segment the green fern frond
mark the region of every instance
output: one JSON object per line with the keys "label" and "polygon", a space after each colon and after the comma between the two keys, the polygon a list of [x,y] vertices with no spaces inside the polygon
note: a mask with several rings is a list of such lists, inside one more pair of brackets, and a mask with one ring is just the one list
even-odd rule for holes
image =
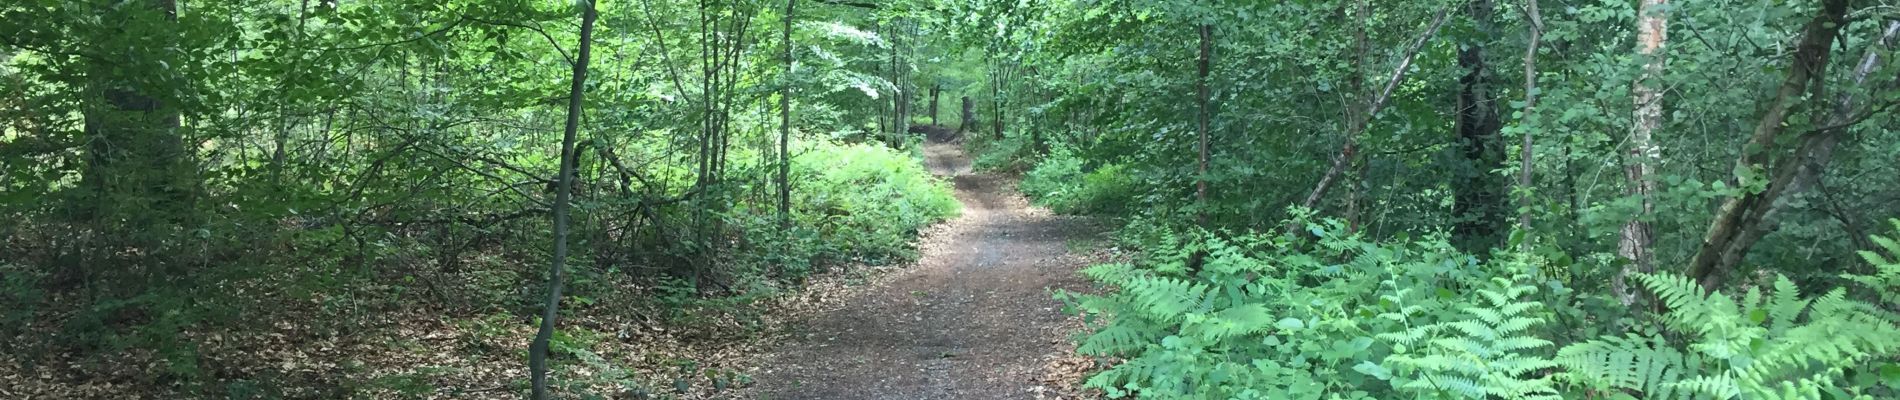
{"label": "green fern frond", "polygon": [[1686,379],[1673,383],[1665,384],[1674,389],[1682,397],[1692,397],[1714,399],[1731,399],[1742,396],[1742,390],[1734,378],[1726,375],[1719,375],[1715,376],[1700,376]]}
{"label": "green fern frond", "polygon": [[1167,277],[1144,276],[1130,279],[1123,289],[1123,293],[1132,297],[1132,304],[1137,305],[1136,310],[1142,313],[1148,318],[1163,321],[1177,321],[1190,311],[1200,308],[1208,291],[1207,285],[1188,281],[1184,279]]}

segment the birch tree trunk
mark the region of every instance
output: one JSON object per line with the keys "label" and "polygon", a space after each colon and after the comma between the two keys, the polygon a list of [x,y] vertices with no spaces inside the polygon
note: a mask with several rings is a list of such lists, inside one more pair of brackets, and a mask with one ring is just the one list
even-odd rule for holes
{"label": "birch tree trunk", "polygon": [[1618,254],[1627,262],[1622,271],[1613,278],[1612,289],[1621,303],[1627,306],[1636,302],[1636,292],[1628,285],[1629,276],[1636,272],[1649,273],[1654,272],[1652,251],[1653,241],[1651,228],[1646,219],[1654,210],[1652,197],[1655,187],[1652,177],[1654,165],[1660,160],[1659,150],[1653,145],[1652,135],[1661,125],[1662,88],[1656,81],[1662,74],[1666,57],[1662,50],[1667,37],[1666,0],[1642,0],[1639,10],[1637,52],[1638,57],[1643,63],[1642,70],[1632,89],[1634,105],[1633,122],[1625,164],[1626,194],[1638,200],[1639,212],[1624,224],[1619,231]]}

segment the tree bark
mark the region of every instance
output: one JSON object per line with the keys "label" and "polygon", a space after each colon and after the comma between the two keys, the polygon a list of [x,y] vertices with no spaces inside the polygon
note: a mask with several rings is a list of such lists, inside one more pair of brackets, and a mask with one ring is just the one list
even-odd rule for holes
{"label": "tree bark", "polygon": [[1520,170],[1517,183],[1521,198],[1517,223],[1518,229],[1525,237],[1519,245],[1521,251],[1529,251],[1531,242],[1529,236],[1532,220],[1531,209],[1532,205],[1534,154],[1533,149],[1535,126],[1535,117],[1538,91],[1537,84],[1536,54],[1541,44],[1543,24],[1538,6],[1539,0],[1526,0],[1526,16],[1530,23],[1528,43],[1524,56],[1524,105],[1519,122],[1522,138],[1519,153]]}
{"label": "tree bark", "polygon": [[961,114],[958,132],[959,137],[973,126],[979,123],[975,119],[974,109],[974,104],[972,98],[968,96],[961,96]]}
{"label": "tree bark", "polygon": [[1331,165],[1302,204],[1305,208],[1311,209],[1315,207],[1355,154],[1357,137],[1364,131],[1369,123],[1384,106],[1398,85],[1403,81],[1412,62],[1421,48],[1438,30],[1445,23],[1449,8],[1441,8],[1426,28],[1413,42],[1395,67],[1382,91],[1367,104],[1365,111],[1349,119],[1344,142],[1332,161]]}
{"label": "tree bark", "polygon": [[1624,223],[1619,232],[1618,253],[1626,262],[1623,270],[1612,279],[1612,288],[1621,303],[1627,306],[1636,303],[1637,294],[1628,284],[1629,276],[1635,273],[1653,273],[1653,233],[1647,219],[1654,209],[1652,197],[1655,187],[1652,176],[1654,165],[1660,161],[1659,150],[1652,145],[1652,134],[1660,127],[1662,118],[1662,88],[1655,80],[1662,76],[1666,55],[1661,51],[1667,38],[1666,0],[1642,0],[1639,10],[1638,27],[1637,56],[1643,63],[1642,70],[1632,89],[1634,106],[1632,131],[1625,161],[1626,194],[1637,199],[1640,204],[1638,214]]}
{"label": "tree bark", "polygon": [[789,179],[789,139],[792,121],[791,112],[793,89],[791,82],[795,61],[791,38],[796,0],[787,0],[783,19],[782,44],[784,51],[784,83],[780,98],[780,111],[781,123],[778,141],[778,207],[781,229],[790,229],[790,195],[791,191]]}
{"label": "tree bark", "polygon": [[933,84],[930,90],[930,99],[928,111],[930,114],[931,125],[936,126],[940,126],[938,118],[939,112],[939,100],[941,92],[941,84]]}
{"label": "tree bark", "polygon": [[890,59],[891,73],[890,80],[895,88],[892,99],[893,109],[891,131],[893,148],[902,150],[908,130],[908,104],[909,90],[906,86],[903,55],[899,48],[903,38],[902,21],[892,21],[889,32],[891,40]]}
{"label": "tree bark", "polygon": [[1486,61],[1483,44],[1492,33],[1492,3],[1488,0],[1475,0],[1467,3],[1467,10],[1477,26],[1477,38],[1464,44],[1457,53],[1457,62],[1466,74],[1460,78],[1456,127],[1465,163],[1470,169],[1458,174],[1454,180],[1453,215],[1458,222],[1453,227],[1453,235],[1466,251],[1480,253],[1497,244],[1497,234],[1506,222],[1505,182],[1491,172],[1504,166],[1503,144],[1500,138],[1502,124],[1491,89],[1491,75]]}
{"label": "tree bark", "polygon": [[1199,40],[1198,77],[1197,82],[1198,104],[1198,162],[1196,180],[1196,199],[1198,207],[1196,211],[1198,223],[1204,226],[1207,222],[1207,173],[1209,161],[1209,121],[1211,113],[1209,98],[1208,79],[1210,68],[1212,29],[1211,24],[1202,24],[1198,26]]}
{"label": "tree bark", "polygon": [[1002,60],[994,60],[995,65],[992,69],[991,85],[993,109],[992,122],[994,139],[1004,139],[1005,122],[1004,124],[1005,112],[1003,108],[1005,103],[1002,92],[1002,88],[1006,83],[1006,74],[1007,68]]}
{"label": "tree bark", "polygon": [[549,399],[547,372],[547,361],[551,338],[557,324],[559,304],[564,286],[565,262],[568,254],[569,214],[578,156],[575,148],[591,46],[592,33],[597,14],[592,0],[579,2],[582,16],[577,59],[573,66],[567,113],[563,136],[559,172],[556,178],[556,200],[552,207],[554,243],[546,298],[539,330],[530,347],[530,360],[532,395],[535,400]]}
{"label": "tree bark", "polygon": [[[189,160],[192,153],[180,133],[181,117],[178,109],[151,91],[170,89],[172,85],[183,84],[165,78],[168,74],[157,74],[157,82],[140,83],[154,78],[130,76],[139,71],[125,71],[122,64],[96,57],[89,58],[93,88],[89,89],[99,101],[83,109],[83,131],[86,137],[86,164],[82,173],[80,186],[89,189],[93,202],[78,206],[80,218],[102,222],[123,218],[127,229],[148,229],[143,225],[182,221],[187,217],[198,186],[195,167]],[[158,13],[167,25],[176,21],[176,5],[174,0],[141,0],[141,6],[110,7],[102,18],[124,25],[147,13]],[[148,58],[140,51],[170,44],[152,42],[152,47],[130,46],[99,49],[115,60]],[[137,34],[130,29],[114,28],[110,34],[121,36]],[[143,212],[120,213],[141,208],[150,209]],[[153,38],[168,38],[170,34],[159,34]],[[153,39],[120,38],[125,41]]]}
{"label": "tree bark", "polygon": [[[1810,83],[1819,86],[1826,76],[1825,71],[1830,55],[1830,47],[1845,21],[1847,0],[1824,0],[1819,15],[1807,24],[1788,75],[1771,100],[1762,118],[1737,159],[1735,170],[1773,176],[1761,191],[1747,191],[1749,177],[1737,176],[1734,186],[1744,188],[1743,194],[1728,198],[1719,210],[1689,268],[1688,275],[1710,291],[1719,286],[1725,274],[1742,261],[1750,247],[1775,226],[1769,218],[1784,195],[1805,190],[1815,180],[1830,158],[1841,131],[1854,122],[1854,99],[1849,91],[1843,91],[1825,125],[1816,131],[1803,134],[1801,147],[1781,158],[1773,170],[1768,169],[1774,147],[1786,123],[1788,113],[1807,91]],[[1887,46],[1895,33],[1890,24],[1877,45],[1870,49],[1855,70],[1854,83],[1859,86],[1880,62],[1878,49]]]}

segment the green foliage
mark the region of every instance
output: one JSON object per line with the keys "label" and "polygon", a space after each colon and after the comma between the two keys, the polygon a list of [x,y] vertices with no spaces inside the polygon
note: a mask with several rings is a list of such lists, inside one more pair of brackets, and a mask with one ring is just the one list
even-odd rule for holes
{"label": "green foliage", "polygon": [[[1401,389],[1417,392],[1428,399],[1430,394],[1444,393],[1471,399],[1503,398],[1510,399],[1556,399],[1558,392],[1549,378],[1541,375],[1542,371],[1557,365],[1536,351],[1553,346],[1552,342],[1536,335],[1540,332],[1531,329],[1547,322],[1540,303],[1523,297],[1538,290],[1535,286],[1515,284],[1511,279],[1493,278],[1490,283],[1476,290],[1477,303],[1465,307],[1456,319],[1394,332],[1380,333],[1379,338],[1397,344],[1394,354],[1384,361],[1399,372],[1416,371],[1413,376],[1392,380]],[[1379,317],[1410,323],[1414,316],[1428,311],[1418,307],[1402,307],[1405,296],[1395,293],[1384,298],[1402,306]],[[1416,356],[1405,351],[1422,343],[1430,346],[1416,350]]]}
{"label": "green foliage", "polygon": [[957,215],[961,206],[945,183],[931,175],[915,160],[908,155],[879,145],[820,143],[810,148],[809,152],[794,159],[794,169],[801,176],[812,177],[800,184],[793,197],[800,206],[801,225],[809,228],[818,241],[811,244],[813,257],[834,262],[854,260],[888,261],[915,257],[911,242],[922,226]]}
{"label": "green foliage", "polygon": [[1036,160],[1032,145],[1024,138],[1017,136],[1010,136],[1003,138],[992,138],[979,131],[965,134],[967,138],[965,142],[974,158],[972,162],[975,169],[986,171],[1018,172],[1030,168]]}
{"label": "green foliage", "polygon": [[[8,2],[0,7],[0,180],[0,261],[0,334],[7,363],[61,362],[52,377],[119,377],[122,369],[141,368],[178,393],[141,393],[149,397],[209,397],[217,390],[271,392],[270,386],[328,385],[339,376],[312,377],[245,364],[255,351],[207,343],[213,337],[241,337],[295,321],[289,340],[303,344],[342,333],[365,338],[394,331],[391,315],[431,315],[453,320],[482,320],[479,335],[514,342],[508,327],[539,311],[552,228],[547,216],[555,197],[561,131],[578,36],[574,2],[242,1]],[[783,3],[657,1],[601,4],[584,96],[570,232],[569,289],[564,311],[575,321],[666,315],[665,322],[759,321],[751,304],[837,265],[896,262],[916,256],[912,243],[921,228],[958,212],[952,192],[905,153],[862,143],[913,142],[899,132],[868,132],[901,91],[920,104],[918,81],[941,72],[923,64],[913,79],[895,70],[890,57],[930,53],[931,25],[907,32],[879,28],[908,12],[802,5],[790,32],[781,32]],[[790,215],[779,214],[779,127],[789,128]],[[776,105],[787,94],[792,118],[786,126]]]}
{"label": "green foliage", "polygon": [[[1870,275],[1845,274],[1845,278],[1860,284],[1870,290],[1877,297],[1884,307],[1900,306],[1900,242],[1892,236],[1875,235],[1870,237],[1870,241],[1880,248],[1859,251],[1858,254],[1875,270]],[[1888,220],[1896,232],[1900,232],[1900,219]]]}
{"label": "green foliage", "polygon": [[[1092,330],[1078,340],[1079,353],[1122,360],[1086,381],[1114,398],[1282,398],[1559,399],[1594,393],[1625,393],[1639,398],[1768,399],[1881,398],[1895,394],[1900,368],[1891,362],[1900,352],[1900,317],[1881,305],[1851,299],[1843,287],[1805,298],[1792,280],[1777,276],[1768,292],[1753,288],[1738,299],[1702,289],[1696,282],[1673,274],[1638,274],[1638,279],[1666,310],[1658,327],[1563,345],[1564,329],[1550,304],[1572,304],[1579,299],[1545,292],[1569,292],[1552,280],[1532,285],[1545,262],[1525,254],[1505,253],[1482,263],[1451,248],[1442,238],[1382,243],[1339,234],[1342,224],[1333,221],[1305,225],[1315,238],[1245,235],[1227,238],[1205,233],[1154,232],[1145,261],[1091,266],[1082,274],[1113,289],[1105,295],[1058,294],[1091,322]],[[1879,293],[1889,293],[1891,282],[1879,276],[1848,276]],[[1880,256],[1867,254],[1884,274],[1897,267]]]}
{"label": "green foliage", "polygon": [[1046,206],[1059,213],[1122,215],[1138,205],[1135,194],[1137,187],[1125,165],[1115,164],[1102,166],[1085,171],[1085,161],[1066,148],[1057,148],[1025,174],[1020,185],[1021,190],[1039,205]]}
{"label": "green foliage", "polygon": [[[1387,398],[1409,393],[1419,397],[1547,398],[1556,392],[1540,371],[1552,365],[1543,357],[1551,344],[1539,331],[1547,317],[1533,287],[1524,284],[1523,263],[1481,263],[1452,249],[1442,238],[1417,242],[1376,243],[1346,234],[1338,221],[1327,221],[1310,227],[1321,235],[1313,239],[1258,235],[1223,238],[1206,233],[1176,234],[1164,230],[1154,235],[1146,261],[1135,264],[1104,264],[1082,271],[1087,277],[1117,290],[1105,296],[1059,295],[1091,320],[1095,329],[1079,341],[1078,350],[1088,355],[1123,358],[1122,362],[1090,378],[1087,385],[1106,391],[1111,397],[1170,398]],[[1453,295],[1454,291],[1473,291],[1475,298]]]}
{"label": "green foliage", "polygon": [[1802,298],[1798,287],[1786,277],[1776,276],[1771,294],[1752,288],[1739,302],[1718,292],[1706,291],[1693,281],[1673,274],[1640,275],[1641,282],[1669,309],[1662,317],[1668,332],[1681,334],[1686,344],[1679,347],[1660,337],[1609,337],[1566,347],[1556,358],[1568,370],[1567,379],[1597,390],[1625,390],[1645,394],[1650,398],[1757,398],[1780,399],[1869,398],[1893,393],[1893,382],[1884,376],[1893,357],[1900,353],[1900,320],[1889,310],[1847,298],[1845,288],[1836,288],[1817,296]]}

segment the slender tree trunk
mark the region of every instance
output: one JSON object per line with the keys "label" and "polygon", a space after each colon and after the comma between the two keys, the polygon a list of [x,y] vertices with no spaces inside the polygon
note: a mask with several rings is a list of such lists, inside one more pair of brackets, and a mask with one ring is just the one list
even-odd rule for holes
{"label": "slender tree trunk", "polygon": [[1196,180],[1197,222],[1202,225],[1207,224],[1207,197],[1208,189],[1207,178],[1209,159],[1209,123],[1211,112],[1209,101],[1208,79],[1210,71],[1212,34],[1211,24],[1202,24],[1198,26],[1199,42],[1198,75],[1197,83],[1198,106],[1198,159]]}
{"label": "slender tree trunk", "polygon": [[[1788,114],[1807,92],[1811,81],[1817,87],[1825,80],[1831,45],[1845,21],[1848,0],[1825,0],[1818,15],[1807,25],[1802,42],[1797,46],[1789,73],[1768,106],[1760,122],[1743,148],[1734,168],[1738,171],[1752,171],[1773,177],[1761,192],[1749,192],[1727,199],[1719,210],[1689,268],[1688,275],[1710,290],[1719,287],[1724,275],[1742,261],[1750,247],[1775,226],[1770,217],[1782,196],[1804,190],[1817,178],[1827,162],[1842,130],[1855,121],[1852,91],[1844,91],[1830,115],[1813,119],[1827,121],[1818,130],[1801,135],[1802,145],[1792,153],[1781,158],[1775,169],[1769,169],[1774,148],[1787,122]],[[1880,61],[1877,49],[1890,41],[1893,30],[1884,31],[1879,45],[1869,51],[1855,71],[1854,84],[1859,85]],[[1736,187],[1749,186],[1745,178],[1737,176]]]}
{"label": "slender tree trunk", "polygon": [[1311,209],[1316,207],[1331,185],[1344,170],[1357,151],[1357,137],[1365,130],[1371,119],[1375,118],[1397,87],[1405,78],[1412,62],[1421,48],[1438,30],[1444,24],[1450,8],[1441,8],[1423,32],[1416,38],[1395,67],[1382,91],[1366,105],[1366,110],[1348,121],[1344,142],[1327,170],[1302,204],[1306,208]]}
{"label": "slender tree trunk", "polygon": [[552,207],[554,245],[548,281],[547,296],[539,329],[530,347],[530,360],[532,395],[535,400],[549,399],[547,361],[551,338],[557,325],[558,310],[564,286],[565,262],[568,254],[569,212],[578,160],[575,148],[591,46],[592,31],[597,15],[593,1],[581,1],[582,15],[578,54],[573,67],[566,121],[563,136],[559,173],[556,178],[556,200]]}
{"label": "slender tree trunk", "polygon": [[1531,210],[1532,205],[1534,156],[1533,149],[1533,138],[1536,127],[1537,83],[1536,54],[1541,44],[1543,24],[1538,6],[1539,0],[1527,0],[1526,15],[1530,23],[1528,43],[1524,57],[1524,106],[1519,123],[1521,130],[1522,140],[1519,151],[1520,155],[1520,169],[1517,184],[1521,197],[1517,223],[1519,231],[1525,236],[1520,245],[1520,250],[1526,251],[1530,250]]}
{"label": "slender tree trunk", "polygon": [[1004,61],[996,60],[996,65],[992,70],[992,82],[991,86],[993,109],[992,122],[994,139],[1004,139],[1005,121],[1004,100],[1002,93],[1002,88],[1006,83],[1007,76],[1005,76],[1006,66],[1003,65]]}
{"label": "slender tree trunk", "polygon": [[904,41],[901,21],[893,21],[888,35],[892,39],[890,53],[891,65],[891,81],[895,87],[892,99],[893,106],[892,127],[892,138],[893,148],[903,149],[909,123],[907,111],[909,91],[905,83],[904,61],[900,43]]}
{"label": "slender tree trunk", "polygon": [[1647,219],[1654,209],[1652,197],[1654,192],[1653,169],[1660,159],[1659,150],[1652,143],[1653,133],[1660,127],[1662,120],[1662,87],[1656,80],[1662,76],[1666,55],[1662,51],[1667,35],[1666,0],[1643,0],[1639,9],[1637,55],[1643,61],[1642,73],[1635,82],[1632,91],[1635,108],[1628,152],[1625,162],[1625,176],[1628,184],[1627,195],[1637,198],[1640,205],[1638,214],[1625,223],[1620,230],[1618,253],[1626,262],[1622,272],[1612,279],[1612,289],[1625,306],[1636,303],[1637,294],[1628,284],[1629,276],[1635,273],[1653,273],[1653,232]]}
{"label": "slender tree trunk", "polygon": [[795,61],[791,38],[796,0],[787,0],[783,24],[782,43],[784,50],[784,69],[785,81],[780,98],[780,111],[781,123],[778,141],[778,207],[781,229],[790,228],[790,205],[789,154],[788,147],[791,128],[791,112],[793,89],[791,82]]}
{"label": "slender tree trunk", "polygon": [[281,103],[277,106],[280,121],[272,141],[273,145],[269,167],[269,181],[275,191],[281,189],[284,166],[287,158],[287,148],[292,127],[291,118],[285,115],[285,108]]}

